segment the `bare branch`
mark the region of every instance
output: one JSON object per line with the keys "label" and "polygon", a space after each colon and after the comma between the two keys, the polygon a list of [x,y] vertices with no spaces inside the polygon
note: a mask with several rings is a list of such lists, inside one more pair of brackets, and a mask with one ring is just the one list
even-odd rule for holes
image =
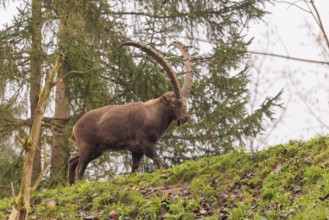
{"label": "bare branch", "polygon": [[13,203],[16,204],[16,195],[14,186],[13,182],[11,182],[11,186],[13,201]]}
{"label": "bare branch", "polygon": [[[325,65],[329,65],[329,61],[313,60],[305,58],[294,57],[287,55],[276,54],[274,53],[260,52],[251,50],[247,50],[248,53],[257,55],[270,56],[278,58],[288,59],[291,60],[303,62],[317,64]],[[201,42],[217,45],[216,44],[216,42],[210,40],[200,39],[202,38],[197,38],[195,39]],[[200,61],[213,58],[212,56],[206,56],[201,56],[197,58],[194,58],[194,60],[198,60]],[[238,48],[230,47],[228,45],[227,49],[234,50],[238,52],[246,52],[243,50]],[[184,37],[172,35],[168,37],[175,38],[187,38],[185,37]]]}
{"label": "bare branch", "polygon": [[47,169],[50,163],[50,162],[47,155],[47,151],[46,149],[48,141],[47,142],[47,137],[44,137],[43,145],[44,155],[44,160],[43,167],[41,171],[32,188],[31,189],[31,193],[35,191],[39,185],[41,181],[44,176],[45,172]]}
{"label": "bare branch", "polygon": [[[277,54],[273,53],[260,52],[256,51],[248,50],[247,53],[253,54],[255,55],[270,56],[278,58],[287,59],[295,61],[310,63],[317,64],[325,65],[329,65],[329,62],[327,61],[314,60],[303,58],[293,57],[286,55]],[[210,56],[206,55],[205,56],[201,56],[197,57],[194,58],[195,61],[205,61],[211,59],[215,58],[214,57],[209,55]],[[238,49],[230,48],[233,50],[240,51],[242,50]]]}
{"label": "bare branch", "polygon": [[280,3],[284,3],[289,5],[288,9],[292,6],[293,6],[305,12],[310,13],[311,13],[310,11],[305,9],[297,4],[297,3],[302,1],[303,0],[299,0],[294,2],[284,1],[277,0],[274,2]]}
{"label": "bare branch", "polygon": [[329,41],[325,28],[324,28],[322,20],[317,8],[314,2],[314,0],[311,0],[311,4],[314,11],[315,11],[315,16],[312,11],[312,14],[316,21],[324,37],[327,44],[329,50]]}
{"label": "bare branch", "polygon": [[67,76],[71,74],[77,74],[75,73],[80,74],[85,74],[92,71],[93,70],[99,67],[96,66],[94,67],[93,67],[85,71],[70,71],[64,74],[62,75],[64,76],[59,76],[55,82],[53,83],[56,84],[61,81]]}
{"label": "bare branch", "polygon": [[38,139],[41,132],[41,125],[46,106],[47,106],[51,88],[52,88],[52,83],[59,69],[64,61],[64,55],[60,54],[56,60],[55,64],[51,71],[47,75],[45,84],[41,91],[39,95],[39,99],[32,126],[30,133],[30,137],[27,139],[26,143],[23,168],[22,174],[20,191],[18,195],[17,202],[14,207],[10,215],[10,219],[16,219],[16,217],[19,219],[28,219],[28,216],[30,208],[31,184],[32,170],[34,160],[34,154],[37,148],[36,144]]}
{"label": "bare branch", "polygon": [[270,56],[274,57],[287,59],[297,61],[311,63],[325,65],[329,65],[329,62],[325,61],[314,60],[302,58],[287,56],[289,55],[283,55],[271,53],[262,52],[252,51],[249,50],[248,53],[259,55]]}
{"label": "bare branch", "polygon": [[9,217],[8,220],[16,220],[16,216],[18,215],[18,211],[17,208],[16,210],[14,206],[12,209]]}
{"label": "bare branch", "polygon": [[309,11],[313,17],[316,22],[319,27],[320,25],[320,24],[317,18],[313,12],[308,2],[309,1],[304,0],[305,3],[309,10]]}

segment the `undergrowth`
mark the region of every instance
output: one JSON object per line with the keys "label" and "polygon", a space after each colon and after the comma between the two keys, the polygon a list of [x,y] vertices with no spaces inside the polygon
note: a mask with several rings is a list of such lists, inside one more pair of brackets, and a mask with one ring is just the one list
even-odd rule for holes
{"label": "undergrowth", "polygon": [[[318,137],[307,142],[293,141],[285,145],[280,145],[252,154],[239,150],[218,156],[203,158],[196,161],[191,161],[172,168],[145,174],[134,174],[127,177],[118,177],[106,182],[80,182],[72,186],[61,187],[33,194],[31,200],[32,207],[30,217],[36,219],[329,219],[329,137]],[[11,207],[11,198],[0,200],[0,219],[5,219]]]}

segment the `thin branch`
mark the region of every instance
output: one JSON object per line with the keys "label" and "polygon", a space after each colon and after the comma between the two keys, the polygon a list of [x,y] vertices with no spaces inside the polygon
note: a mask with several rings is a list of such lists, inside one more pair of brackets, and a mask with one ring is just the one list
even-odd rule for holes
{"label": "thin branch", "polygon": [[[327,34],[323,25],[323,23],[320,15],[316,6],[315,5],[314,0],[311,0],[311,4],[316,14],[317,19],[316,19],[320,29],[324,37],[327,44],[329,50],[329,40]],[[313,17],[315,17],[314,15]]]}
{"label": "thin branch", "polygon": [[270,56],[274,57],[287,59],[297,61],[311,63],[325,65],[329,65],[329,62],[325,61],[314,60],[302,58],[287,56],[288,55],[283,55],[271,53],[262,52],[252,51],[249,50],[248,53],[259,55]]}
{"label": "thin branch", "polygon": [[277,26],[275,27],[276,33],[282,45],[285,50],[286,53],[289,57],[289,53],[288,49],[285,44],[281,37],[279,32],[277,28]]}
{"label": "thin branch", "polygon": [[48,122],[52,123],[50,122],[54,121],[62,121],[66,122],[71,118],[67,118],[53,117],[43,117],[43,121]]}
{"label": "thin branch", "polygon": [[[161,15],[153,14],[145,12],[139,11],[110,11],[111,15],[126,16],[124,15],[137,16],[142,16],[158,19],[178,18],[186,17],[190,16],[190,13],[188,12],[183,12],[177,11],[173,13],[168,13],[168,15]],[[227,13],[234,10],[232,9],[234,8],[225,8],[218,10],[214,10],[210,8],[203,10],[201,13],[212,15],[217,15]]]}
{"label": "thin branch", "polygon": [[[325,65],[329,65],[329,62],[325,61],[317,60],[305,59],[307,58],[292,57],[288,55],[275,54],[275,53],[260,52],[251,50],[247,50],[247,53],[258,55],[269,56],[286,59],[302,62],[312,63],[317,64]],[[211,44],[216,45],[216,43],[215,41],[207,40],[200,38],[196,38],[198,41]],[[204,60],[214,58],[211,56],[201,56],[197,58],[193,58],[193,60]],[[231,47],[227,46],[227,49],[234,50],[238,52],[245,52],[243,49]],[[171,35],[170,38],[179,38],[188,39],[188,37]]]}
{"label": "thin branch", "polygon": [[6,104],[5,102],[4,109],[9,109],[16,101],[20,93],[19,94],[20,89],[16,91],[14,95],[10,98]]}
{"label": "thin branch", "polygon": [[59,83],[61,81],[67,76],[70,74],[75,73],[81,74],[85,74],[92,71],[94,69],[99,68],[96,66],[94,67],[93,67],[85,71],[70,71],[66,73],[62,76],[59,76],[55,82],[53,83],[55,84]]}
{"label": "thin branch", "polygon": [[[329,62],[325,61],[314,60],[302,58],[288,56],[286,55],[277,54],[273,53],[260,52],[248,50],[247,53],[253,54],[255,55],[270,56],[278,58],[286,59],[296,61],[309,63],[325,65],[329,65]],[[198,61],[205,61],[211,59],[215,58],[214,57],[209,55],[210,56],[205,55],[205,56],[194,57],[193,60]],[[238,49],[230,48],[233,50],[240,51],[242,50]]]}
{"label": "thin branch", "polygon": [[295,4],[299,2],[303,0],[299,0],[294,2],[283,1],[277,0],[274,2],[280,3],[284,3],[289,5],[288,9],[292,6],[293,6],[305,12],[310,13],[311,13],[311,12],[305,9],[297,4]]}
{"label": "thin branch", "polygon": [[313,12],[310,6],[309,7],[309,3],[305,0],[304,1],[305,3],[309,10],[309,11],[314,19],[318,26],[320,26],[320,24],[317,18]]}
{"label": "thin branch", "polygon": [[13,203],[16,204],[16,195],[14,186],[13,182],[11,182],[11,186],[13,201]]}

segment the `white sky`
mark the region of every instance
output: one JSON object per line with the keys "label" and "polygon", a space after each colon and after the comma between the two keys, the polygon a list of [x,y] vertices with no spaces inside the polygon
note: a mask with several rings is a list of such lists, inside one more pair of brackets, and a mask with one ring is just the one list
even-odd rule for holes
{"label": "white sky", "polygon": [[[260,139],[260,143],[257,147],[263,147],[269,144],[278,144],[286,142],[291,139],[299,139],[303,140],[320,135],[324,135],[328,134],[329,124],[329,70],[328,66],[300,62],[270,57],[252,55],[251,60],[253,67],[251,71],[251,80],[254,81],[259,77],[259,82],[262,86],[254,93],[259,101],[266,96],[272,96],[282,88],[284,91],[283,102],[285,109],[278,112],[276,117],[281,117],[273,131],[270,129],[266,130],[264,140]],[[272,13],[263,18],[264,22],[252,26],[248,34],[255,38],[252,44],[249,48],[254,51],[273,53],[315,60],[329,61],[329,48],[326,49],[326,57],[321,54],[321,49],[317,43],[314,36],[318,36],[320,32],[312,15],[298,8],[285,3],[279,3],[274,6],[269,4],[265,8]],[[329,0],[314,0],[327,30],[329,32]],[[285,1],[288,2],[298,2],[298,5],[306,9],[305,1]],[[251,85],[251,90],[255,90],[255,85]],[[272,127],[275,123],[268,125]]]}
{"label": "white sky", "polygon": [[[282,99],[285,109],[277,111],[277,117],[281,119],[276,122],[268,124],[268,128],[255,144],[254,148],[262,148],[268,145],[278,144],[286,142],[291,139],[306,139],[320,135],[328,134],[329,124],[329,67],[315,64],[304,63],[277,58],[252,55],[249,62],[253,62],[253,67],[250,72],[252,82],[250,88],[253,92],[251,99],[255,101],[256,107],[266,96],[273,96],[282,89],[285,91]],[[312,15],[298,8],[284,3],[274,5],[267,4],[265,9],[271,13],[265,16],[262,22],[252,24],[248,33],[249,37],[254,37],[254,42],[249,46],[250,50],[262,52],[282,54],[293,57],[310,58],[308,59],[329,61],[329,55],[326,56],[327,60],[321,55],[321,51],[314,39],[314,35],[319,34],[319,28],[317,27]],[[314,0],[327,30],[329,32],[329,0]],[[17,11],[15,7],[10,7],[8,10],[0,9],[0,25],[9,22]],[[297,1],[299,5],[306,9],[304,1]],[[14,4],[19,5],[16,0]],[[259,83],[258,88],[256,83]]]}

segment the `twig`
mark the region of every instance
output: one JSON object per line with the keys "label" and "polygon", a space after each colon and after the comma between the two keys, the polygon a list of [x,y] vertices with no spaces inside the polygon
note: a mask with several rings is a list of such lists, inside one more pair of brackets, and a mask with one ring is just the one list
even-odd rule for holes
{"label": "twig", "polygon": [[93,67],[85,71],[70,71],[66,73],[62,76],[57,77],[59,78],[53,83],[55,84],[59,83],[61,81],[67,76],[70,74],[74,73],[83,74],[87,73],[93,70],[94,69],[98,68],[97,67]]}
{"label": "twig", "polygon": [[327,194],[323,197],[319,197],[319,200],[324,201],[328,199],[329,198],[329,194]]}
{"label": "twig", "polygon": [[303,8],[297,4],[295,3],[302,1],[302,0],[297,1],[293,2],[283,1],[277,0],[274,2],[280,3],[284,3],[289,5],[288,9],[292,6],[293,6],[300,9],[301,10],[308,13],[312,13],[311,12]]}
{"label": "twig", "polygon": [[11,182],[11,186],[13,201],[13,203],[16,204],[16,195],[14,186],[13,182]]}
{"label": "twig", "polygon": [[14,104],[18,97],[20,93],[19,90],[20,92],[20,89],[15,92],[15,93],[7,103],[5,103],[4,108],[4,109],[8,109]]}
{"label": "twig", "polygon": [[314,0],[311,0],[311,4],[313,9],[314,9],[316,15],[313,14],[313,12],[311,12],[315,20],[316,20],[319,27],[324,37],[327,44],[329,50],[329,40],[327,34],[323,25],[323,23],[320,15],[316,6],[315,5]]}
{"label": "twig", "polygon": [[329,65],[329,62],[325,61],[314,60],[302,58],[287,56],[288,55],[283,55],[271,53],[262,52],[252,51],[246,51],[249,53],[259,55],[271,56],[274,57],[288,59],[296,61],[312,63],[325,65]]}
{"label": "twig", "polygon": [[[329,62],[326,61],[314,60],[303,58],[296,57],[292,57],[288,55],[284,55],[272,53],[261,52],[249,50],[247,50],[246,52],[251,54],[261,55],[266,56],[271,56],[273,57],[286,59],[303,62],[318,64],[325,65],[329,65]],[[211,44],[216,45],[216,42],[214,41],[204,39],[200,38],[196,38],[196,40],[202,42]],[[227,46],[227,49],[230,49],[239,52],[245,52],[243,49]],[[172,35],[168,36],[171,38],[184,38],[188,39],[187,37]],[[200,60],[204,59],[202,58],[202,56]],[[213,58],[211,57],[206,57],[209,58]],[[198,60],[196,59],[194,58],[194,60]]]}
{"label": "twig", "polygon": [[[271,56],[273,57],[287,59],[301,62],[305,62],[309,63],[325,65],[329,65],[329,62],[326,61],[314,60],[302,58],[287,56],[289,55],[284,55],[272,53],[261,52],[249,50],[248,49],[247,53],[258,55],[267,56]],[[201,56],[193,59],[195,60],[202,61],[206,61],[206,60],[214,58],[213,56]],[[243,51],[240,49],[230,48],[233,50],[238,51]]]}
{"label": "twig", "polygon": [[20,148],[23,150],[24,150],[24,145],[26,141],[27,140],[24,140],[20,137],[17,135],[16,136],[17,140],[18,138]]}

